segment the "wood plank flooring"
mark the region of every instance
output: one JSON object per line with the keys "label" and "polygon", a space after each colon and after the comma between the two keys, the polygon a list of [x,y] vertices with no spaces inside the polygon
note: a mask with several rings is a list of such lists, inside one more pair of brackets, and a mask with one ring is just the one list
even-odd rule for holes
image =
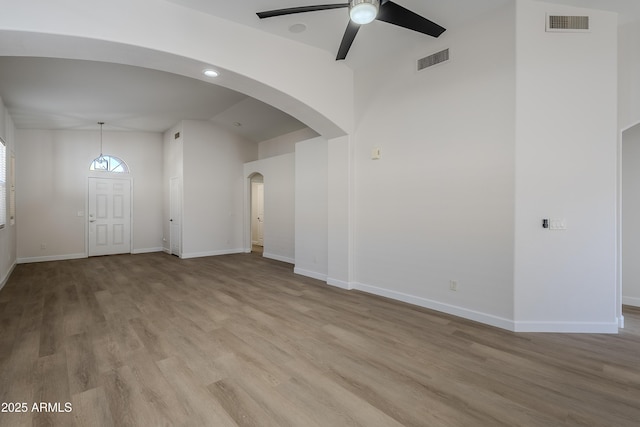
{"label": "wood plank flooring", "polygon": [[[160,253],[19,265],[0,295],[0,403],[27,403],[27,412],[0,412],[0,426],[472,426],[640,426],[640,309],[625,308],[627,328],[618,335],[516,334],[371,295],[332,288],[320,282],[293,274],[291,266],[248,254],[184,260]],[[33,409],[42,402],[51,404],[40,412]]]}

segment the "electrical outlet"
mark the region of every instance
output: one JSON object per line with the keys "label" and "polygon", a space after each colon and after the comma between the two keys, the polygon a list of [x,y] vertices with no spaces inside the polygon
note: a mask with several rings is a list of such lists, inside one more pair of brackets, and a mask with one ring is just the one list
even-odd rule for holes
{"label": "electrical outlet", "polygon": [[41,243],[41,250],[46,250],[47,248],[47,244],[45,243]]}
{"label": "electrical outlet", "polygon": [[458,282],[454,280],[450,280],[449,283],[449,289],[452,291],[457,291],[458,289]]}

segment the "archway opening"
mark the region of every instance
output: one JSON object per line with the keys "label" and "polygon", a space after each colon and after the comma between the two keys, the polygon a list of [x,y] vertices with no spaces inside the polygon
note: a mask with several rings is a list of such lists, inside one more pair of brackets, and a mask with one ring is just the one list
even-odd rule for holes
{"label": "archway opening", "polygon": [[262,255],[264,251],[264,229],[265,225],[264,206],[264,175],[257,173],[252,175],[250,179],[251,203],[251,222],[250,226],[251,232],[251,252]]}

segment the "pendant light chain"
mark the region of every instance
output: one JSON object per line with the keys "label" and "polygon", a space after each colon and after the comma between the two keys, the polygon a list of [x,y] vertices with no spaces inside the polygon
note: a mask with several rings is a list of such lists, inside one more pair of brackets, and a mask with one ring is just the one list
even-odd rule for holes
{"label": "pendant light chain", "polygon": [[103,156],[103,128],[104,122],[97,122],[100,126],[100,154],[98,158],[96,159],[101,168],[105,170],[109,170],[108,169],[107,159]]}

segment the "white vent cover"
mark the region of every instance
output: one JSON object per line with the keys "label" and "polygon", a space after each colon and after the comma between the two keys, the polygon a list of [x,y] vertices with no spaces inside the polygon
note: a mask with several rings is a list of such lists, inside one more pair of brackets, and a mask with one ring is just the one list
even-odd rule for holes
{"label": "white vent cover", "polygon": [[449,48],[420,59],[418,60],[417,65],[417,70],[419,71],[432,66],[449,60]]}
{"label": "white vent cover", "polygon": [[546,32],[584,32],[589,31],[589,16],[569,16],[551,15],[547,15],[547,19]]}

